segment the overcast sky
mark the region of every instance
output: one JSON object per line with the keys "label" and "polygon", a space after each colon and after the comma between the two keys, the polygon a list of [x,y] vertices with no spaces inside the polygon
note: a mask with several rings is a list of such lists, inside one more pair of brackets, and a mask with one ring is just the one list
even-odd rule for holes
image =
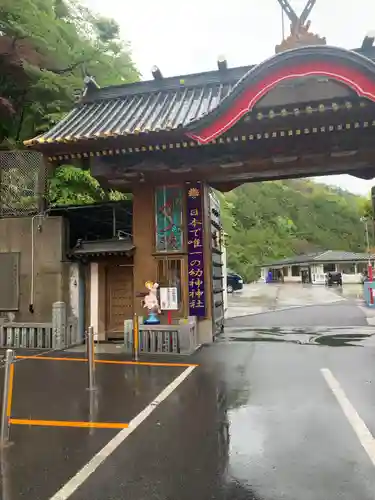
{"label": "overcast sky", "polygon": [[[225,55],[230,66],[248,65],[260,62],[274,54],[275,45],[281,42],[282,35],[281,10],[276,0],[190,0],[183,2],[172,0],[132,0],[131,2],[122,0],[84,0],[92,9],[106,16],[115,18],[121,27],[123,39],[130,41],[134,60],[144,79],[151,78],[151,67],[156,64],[165,76],[191,73],[215,69],[218,55]],[[328,44],[348,48],[359,47],[365,34],[375,30],[375,0],[318,0],[311,14],[311,31],[326,37]],[[332,176],[319,179],[337,185],[356,193],[367,194],[373,181],[363,181],[350,176]],[[307,0],[290,0],[291,5],[298,15],[303,9]],[[286,33],[290,29],[287,19],[285,25]]]}

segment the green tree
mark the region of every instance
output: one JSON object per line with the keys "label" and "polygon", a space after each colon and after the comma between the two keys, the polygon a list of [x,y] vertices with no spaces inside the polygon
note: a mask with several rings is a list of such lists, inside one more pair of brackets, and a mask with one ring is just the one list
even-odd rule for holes
{"label": "green tree", "polygon": [[118,201],[126,199],[130,196],[116,191],[111,191],[105,192],[100,186],[98,181],[92,177],[89,171],[72,166],[64,166],[56,169],[55,173],[49,183],[48,200],[49,206],[78,205],[83,205],[106,201]]}
{"label": "green tree", "polygon": [[259,275],[259,266],[264,263],[298,254],[328,249],[339,250],[363,251],[365,247],[364,236],[364,228],[359,218],[370,208],[365,198],[353,195],[342,190],[333,188],[307,180],[280,181],[256,183],[244,185],[224,195],[220,195],[223,213],[223,226],[228,235],[228,265],[249,280],[256,279]]}
{"label": "green tree", "polygon": [[47,129],[62,117],[73,106],[75,97],[82,89],[84,73],[94,76],[100,85],[119,84],[137,80],[139,75],[131,59],[129,48],[119,37],[119,27],[115,21],[97,16],[77,2],[58,0],[1,0],[0,7],[0,140],[4,148],[31,137]]}
{"label": "green tree", "polygon": [[[22,142],[48,129],[73,107],[76,96],[82,91],[84,74],[94,76],[99,85],[121,84],[138,80],[139,74],[131,58],[129,47],[120,38],[118,25],[116,21],[98,16],[78,2],[59,0],[0,0],[0,149],[12,149],[22,147]],[[114,192],[105,193],[88,172],[68,166],[58,169],[50,184],[50,200],[52,204],[89,203],[106,199],[123,199],[123,194]]]}

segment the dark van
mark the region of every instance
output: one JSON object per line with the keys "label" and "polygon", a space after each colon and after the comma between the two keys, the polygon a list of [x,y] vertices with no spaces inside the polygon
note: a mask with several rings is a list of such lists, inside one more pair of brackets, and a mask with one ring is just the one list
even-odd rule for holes
{"label": "dark van", "polygon": [[335,284],[339,286],[342,286],[342,274],[341,272],[337,272],[331,271],[326,274],[326,285],[331,286]]}
{"label": "dark van", "polygon": [[227,279],[227,292],[229,293],[233,293],[233,291],[237,291],[243,289],[244,282],[242,277],[234,272],[229,272],[228,270]]}

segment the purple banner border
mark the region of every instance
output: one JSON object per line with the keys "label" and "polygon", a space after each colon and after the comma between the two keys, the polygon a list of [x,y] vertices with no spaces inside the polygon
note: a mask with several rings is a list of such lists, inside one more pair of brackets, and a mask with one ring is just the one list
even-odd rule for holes
{"label": "purple banner border", "polygon": [[187,184],[187,239],[188,261],[188,284],[189,316],[206,317],[206,312],[204,262],[204,257],[203,236],[204,232],[203,223],[203,199],[202,186],[200,182],[196,182]]}

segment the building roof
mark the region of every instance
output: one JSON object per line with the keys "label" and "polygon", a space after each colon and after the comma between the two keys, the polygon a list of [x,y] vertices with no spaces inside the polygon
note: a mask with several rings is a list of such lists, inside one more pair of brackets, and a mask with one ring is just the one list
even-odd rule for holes
{"label": "building roof", "polygon": [[[262,267],[269,267],[289,265],[320,263],[354,262],[367,262],[369,258],[369,254],[365,253],[358,253],[346,251],[341,251],[330,250],[326,251],[318,252],[308,254],[298,255],[284,259],[264,264]],[[375,259],[375,255],[370,255],[371,260]]]}
{"label": "building roof", "polygon": [[[361,49],[350,51],[332,47],[316,46],[299,48],[279,54],[260,64],[196,74],[186,75],[99,89],[90,87],[83,99],[67,116],[49,131],[25,143],[30,146],[38,144],[66,143],[101,138],[114,138],[156,132],[169,132],[184,128],[192,138],[199,141],[200,135],[193,135],[198,128],[203,127],[222,116],[236,103],[240,106],[241,96],[246,100],[245,90],[252,81],[254,85],[260,85],[264,76],[273,71],[287,71],[287,66],[296,57],[303,62],[307,56],[316,57],[324,56],[328,58],[327,63],[334,57],[351,59],[352,64],[361,66],[370,73],[375,71],[375,48],[366,53],[364,58]],[[252,107],[269,89],[250,101],[248,109],[242,106],[241,113],[236,115],[236,120]],[[228,122],[227,127],[232,126],[235,122]],[[287,74],[280,81],[291,76]]]}
{"label": "building roof", "polygon": [[134,134],[164,131],[169,131],[185,127],[194,120],[198,120],[216,107],[235,85],[253,66],[246,66],[228,69],[224,71],[212,71],[203,73],[187,75],[109,87],[89,92],[78,106],[73,109],[67,116],[49,131],[38,138],[42,142],[53,142],[61,139],[78,138],[87,139],[92,138],[124,136]]}
{"label": "building roof", "polygon": [[[359,253],[344,251],[337,251],[329,250],[325,252],[318,255],[314,258],[314,262],[347,262],[364,261],[368,261],[369,257],[369,253]],[[375,256],[371,256],[372,259]]]}
{"label": "building roof", "polygon": [[130,239],[112,239],[110,240],[80,241],[76,246],[70,253],[70,257],[94,257],[106,255],[126,255],[130,256],[134,251],[135,247]]}
{"label": "building roof", "polygon": [[276,261],[274,261],[269,263],[265,263],[262,267],[278,266],[289,265],[300,264],[305,263],[312,262],[315,256],[319,255],[316,251],[315,253],[311,253],[299,255],[297,255]]}

